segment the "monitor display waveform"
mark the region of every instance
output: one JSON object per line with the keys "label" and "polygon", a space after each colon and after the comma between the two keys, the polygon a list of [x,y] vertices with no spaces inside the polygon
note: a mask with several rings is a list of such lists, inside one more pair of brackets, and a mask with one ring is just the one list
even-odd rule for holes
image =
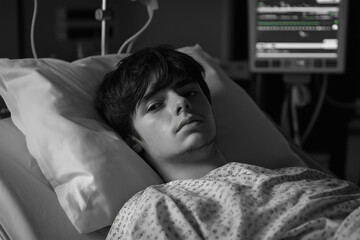
{"label": "monitor display waveform", "polygon": [[257,16],[256,27],[258,32],[257,36],[256,53],[259,58],[272,57],[282,57],[287,58],[296,56],[309,57],[320,57],[324,56],[336,58],[337,44],[333,44],[328,48],[329,42],[333,43],[337,42],[338,18],[339,6],[332,4],[330,6],[319,3],[315,0],[310,0],[302,1],[298,0],[286,1],[264,0],[259,0],[257,7]]}

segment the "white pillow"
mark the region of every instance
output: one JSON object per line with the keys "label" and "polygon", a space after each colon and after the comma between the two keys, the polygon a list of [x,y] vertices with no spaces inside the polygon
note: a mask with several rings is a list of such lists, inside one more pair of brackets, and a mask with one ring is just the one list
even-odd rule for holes
{"label": "white pillow", "polygon": [[97,230],[111,224],[117,213],[125,202],[134,194],[152,184],[162,183],[157,174],[108,127],[101,120],[93,106],[93,101],[96,89],[106,72],[113,68],[121,56],[109,55],[110,56],[89,58],[71,63],[54,59],[29,59],[9,60],[5,59],[0,61],[0,91],[10,111],[13,122],[24,133],[29,151],[37,161],[43,173],[54,189],[60,203],[70,220],[80,233],[85,233]]}
{"label": "white pillow", "polygon": [[80,234],[74,227],[59,204],[55,193],[49,183],[41,172],[37,163],[30,155],[27,148],[25,137],[19,129],[15,126],[10,118],[0,119],[0,239],[16,239],[37,240],[41,239],[62,240],[104,240],[108,232],[106,228],[87,234]]}
{"label": "white pillow", "polygon": [[[93,231],[111,224],[114,218],[126,200],[136,192],[150,185],[161,183],[160,177],[107,126],[103,123],[93,107],[94,91],[100,83],[105,73],[114,67],[121,57],[117,55],[107,55],[82,59],[73,63],[52,59],[38,59],[0,60],[0,92],[11,112],[12,119],[16,125],[25,135],[29,150],[36,159],[45,176],[54,188],[61,205],[76,228],[83,233]],[[217,126],[217,141],[220,149],[228,161],[237,161],[272,168],[301,165],[301,161],[291,150],[287,142],[273,124],[261,111],[242,88],[232,81],[199,46],[180,49],[192,56],[204,66],[206,73],[206,79],[213,97],[212,105]]]}

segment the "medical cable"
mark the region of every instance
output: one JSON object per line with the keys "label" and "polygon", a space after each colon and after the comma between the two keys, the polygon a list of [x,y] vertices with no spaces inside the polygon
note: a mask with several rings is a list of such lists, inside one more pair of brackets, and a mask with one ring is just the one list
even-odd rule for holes
{"label": "medical cable", "polygon": [[285,95],[281,110],[280,123],[281,128],[288,134],[290,135],[290,131],[288,121],[288,111],[287,111],[289,107],[289,103],[288,99],[289,97],[287,96],[288,94],[286,91]]}
{"label": "medical cable", "polygon": [[290,102],[291,118],[292,122],[293,138],[294,142],[299,146],[301,145],[301,143],[299,131],[299,126],[298,119],[297,108],[299,105],[299,96],[298,90],[299,92],[299,86],[292,86],[291,89],[290,98],[291,96]]}
{"label": "medical cable", "polygon": [[136,33],[125,41],[121,46],[118,51],[118,55],[119,54],[123,53],[124,50],[127,45],[126,53],[130,53],[133,45],[136,40],[148,27],[152,21],[154,13],[154,10],[158,9],[158,4],[156,0],[151,0],[147,1],[143,0],[142,2],[147,5],[147,10],[149,18],[148,19],[144,26]]}
{"label": "medical cable", "polygon": [[153,16],[154,15],[150,15],[147,22],[146,23],[139,31],[125,41],[121,46],[118,52],[118,54],[119,54],[123,53],[124,49],[125,48],[128,43],[130,47],[127,48],[126,53],[129,53],[131,50],[133,43],[146,29],[150,24],[152,20]]}
{"label": "medical cable", "polygon": [[133,45],[140,35],[141,34],[143,33],[150,24],[153,18],[153,15],[151,15],[146,23],[143,27],[143,28],[139,30],[139,32],[134,35],[133,36],[129,41],[128,46],[126,52],[126,53],[130,53],[133,46]]}
{"label": "medical cable", "polygon": [[32,20],[31,25],[30,38],[32,54],[35,59],[39,58],[37,56],[35,45],[34,35],[35,29],[36,18],[37,16],[38,2],[37,0],[33,0],[34,4]]}
{"label": "medical cable", "polygon": [[313,129],[314,125],[317,120],[325,99],[328,85],[328,76],[329,75],[325,74],[323,76],[323,84],[321,88],[320,94],[318,98],[316,106],[308,125],[301,139],[301,143],[304,144],[304,143],[307,139]]}

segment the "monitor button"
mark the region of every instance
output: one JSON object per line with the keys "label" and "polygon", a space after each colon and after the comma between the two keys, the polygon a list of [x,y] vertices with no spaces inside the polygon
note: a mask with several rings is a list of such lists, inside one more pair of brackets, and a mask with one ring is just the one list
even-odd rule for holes
{"label": "monitor button", "polygon": [[310,61],[305,59],[298,59],[300,60],[296,60],[295,65],[300,68],[306,68],[310,67]]}
{"label": "monitor button", "polygon": [[269,61],[265,60],[258,60],[255,62],[255,66],[259,68],[268,68],[269,66]]}
{"label": "monitor button", "polygon": [[315,59],[314,62],[314,67],[317,68],[322,68],[323,66],[324,65],[322,60],[320,59]]}
{"label": "monitor button", "polygon": [[326,60],[325,63],[326,68],[336,68],[337,66],[337,60]]}
{"label": "monitor button", "polygon": [[281,67],[281,63],[280,60],[273,60],[272,62],[272,66],[273,68],[277,68]]}

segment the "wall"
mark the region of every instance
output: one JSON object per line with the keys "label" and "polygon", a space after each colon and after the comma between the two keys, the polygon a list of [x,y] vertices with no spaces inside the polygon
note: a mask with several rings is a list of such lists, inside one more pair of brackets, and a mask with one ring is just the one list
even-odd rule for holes
{"label": "wall", "polygon": [[163,0],[159,0],[160,8],[153,23],[146,34],[138,41],[142,45],[152,45],[158,43],[169,43],[175,46],[180,47],[187,45],[192,45],[198,43],[211,53],[211,55],[221,58],[227,58],[230,50],[230,33],[232,25],[231,1],[227,0]]}
{"label": "wall", "polygon": [[0,11],[0,28],[1,32],[0,43],[0,58],[17,58],[19,55],[19,46],[18,23],[18,19],[17,10],[18,6],[17,1],[13,0],[1,0],[0,3],[1,4]]}
{"label": "wall", "polygon": [[[199,43],[211,54],[218,58],[225,59],[229,58],[231,47],[232,0],[159,0],[159,10],[155,12],[154,20],[147,30],[136,43],[135,47],[148,46],[165,43],[179,47]],[[39,57],[54,57],[71,60],[77,58],[77,51],[79,47],[86,48],[89,54],[100,53],[100,33],[95,31],[94,36],[90,38],[67,39],[59,37],[59,32],[71,24],[66,19],[61,20],[62,10],[67,9],[84,10],[92,12],[101,7],[101,0],[68,0],[56,1],[38,0],[38,14],[35,32],[36,47]],[[123,42],[142,27],[148,18],[145,6],[140,3],[127,0],[109,0],[108,4],[113,13],[113,18],[111,22],[112,30],[112,36],[110,40],[110,52],[116,52]],[[17,0],[21,2],[25,36],[29,35],[33,4],[30,0]],[[100,27],[100,23],[94,19],[84,21],[80,19],[72,24],[73,26],[77,24],[82,27]],[[25,40],[23,43],[25,51],[20,55],[31,57],[30,41]]]}

